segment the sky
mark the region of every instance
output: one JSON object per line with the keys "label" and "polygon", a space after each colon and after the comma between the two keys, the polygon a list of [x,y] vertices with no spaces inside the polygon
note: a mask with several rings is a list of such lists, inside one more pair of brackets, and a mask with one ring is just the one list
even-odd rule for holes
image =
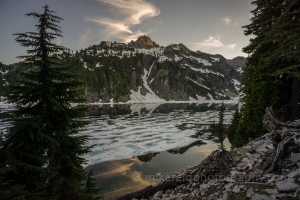
{"label": "sky", "polygon": [[56,15],[64,19],[60,24],[63,37],[56,40],[55,42],[68,48],[74,51],[82,49],[94,44],[98,44],[102,41],[112,41],[129,43],[131,40],[135,40],[142,35],[146,35],[161,46],[182,43],[192,50],[198,50],[212,54],[220,54],[229,59],[239,56],[248,56],[242,52],[242,48],[248,45],[250,37],[244,35],[242,26],[249,24],[251,16],[250,11],[254,9],[251,0],[0,0],[0,62],[7,64],[11,64],[20,61],[16,56],[25,55],[27,49],[14,41],[15,38],[14,33],[22,33],[36,30],[37,19],[24,15],[31,12],[43,13],[43,6],[47,4],[51,10],[55,11]]}

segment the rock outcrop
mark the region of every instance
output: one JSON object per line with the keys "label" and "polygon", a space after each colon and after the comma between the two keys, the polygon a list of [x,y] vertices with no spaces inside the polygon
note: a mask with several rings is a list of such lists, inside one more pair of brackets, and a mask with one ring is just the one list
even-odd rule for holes
{"label": "rock outcrop", "polygon": [[135,42],[133,40],[130,44],[130,47],[139,49],[143,49],[143,48],[147,49],[157,47],[159,47],[159,45],[154,42],[150,37],[144,35],[144,36],[139,37]]}
{"label": "rock outcrop", "polygon": [[237,56],[239,57],[236,57],[232,59],[227,59],[227,61],[226,61],[228,65],[229,65],[235,69],[237,70],[240,69],[244,70],[243,69],[247,60],[245,57]]}

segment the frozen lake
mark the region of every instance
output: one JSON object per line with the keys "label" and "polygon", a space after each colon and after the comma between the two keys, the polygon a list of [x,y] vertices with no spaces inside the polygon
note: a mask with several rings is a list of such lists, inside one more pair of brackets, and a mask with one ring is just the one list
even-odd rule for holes
{"label": "frozen lake", "polygon": [[[220,136],[212,133],[209,129],[210,124],[218,121],[218,110],[221,104],[206,103],[202,104],[192,103],[168,103],[166,104],[137,104],[91,105],[85,118],[91,122],[82,133],[90,136],[89,145],[95,145],[91,153],[84,156],[88,161],[87,170],[94,168],[97,181],[107,199],[114,199],[116,196],[141,189],[146,186],[153,184],[153,182],[146,179],[146,175],[156,176],[157,174],[162,175],[171,175],[184,169],[188,166],[193,166],[198,164],[204,159],[213,151],[221,147],[221,143],[229,150],[230,144],[226,136]],[[9,112],[11,106],[0,111],[0,130],[4,130],[11,123]],[[231,104],[226,104],[227,110],[225,111],[224,124],[229,124],[233,112],[237,105]],[[138,181],[132,181],[132,174],[136,174],[140,177]]]}
{"label": "frozen lake", "polygon": [[[183,147],[197,141],[201,141],[205,143],[215,143],[212,139],[211,134],[208,130],[208,125],[218,120],[218,108],[220,104],[158,104],[135,104],[131,105],[115,105],[111,107],[108,105],[92,106],[88,118],[91,122],[82,133],[91,136],[90,144],[95,145],[93,152],[86,156],[90,165],[106,161],[118,160],[135,156],[142,155],[153,152],[160,152],[172,149]],[[228,109],[225,113],[225,124],[229,124],[233,111]]]}
{"label": "frozen lake", "polygon": [[[88,119],[92,122],[83,133],[91,136],[90,144],[95,144],[93,151],[85,157],[89,160],[89,165],[86,170],[93,168],[96,175],[98,184],[101,187],[106,199],[115,199],[117,196],[138,190],[155,183],[153,180],[147,180],[147,176],[158,177],[163,177],[177,173],[189,166],[194,166],[198,164],[208,156],[213,151],[221,147],[221,143],[225,148],[230,149],[230,144],[225,135],[221,137],[212,133],[209,129],[209,125],[215,121],[218,122],[218,109],[221,104],[147,104],[115,105],[112,107],[109,105],[95,106],[91,106]],[[229,124],[233,112],[236,105],[227,105],[228,108],[225,113],[225,124]],[[133,175],[139,177],[137,181],[132,179]]]}

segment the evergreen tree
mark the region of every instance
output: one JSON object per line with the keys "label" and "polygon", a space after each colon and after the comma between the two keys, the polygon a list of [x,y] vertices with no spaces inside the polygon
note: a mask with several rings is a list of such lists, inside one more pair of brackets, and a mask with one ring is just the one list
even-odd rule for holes
{"label": "evergreen tree", "polygon": [[276,23],[273,29],[268,33],[268,37],[278,41],[279,45],[275,52],[271,55],[271,59],[282,66],[282,68],[273,73],[291,81],[291,90],[290,112],[291,115],[289,119],[291,120],[299,117],[299,110],[298,106],[299,100],[299,91],[300,85],[299,81],[300,71],[300,44],[299,33],[300,29],[299,25],[300,21],[300,2],[296,0],[286,0],[282,5],[282,13],[280,17]]}
{"label": "evergreen tree", "polygon": [[224,113],[226,109],[226,108],[223,102],[222,102],[219,112],[219,121],[217,127],[219,131],[224,131],[224,126],[223,128],[224,120]]}
{"label": "evergreen tree", "polygon": [[212,132],[212,134],[218,137],[220,142],[219,148],[220,150],[224,150],[225,148],[224,143],[223,143],[225,138],[224,137],[224,113],[226,109],[226,108],[223,102],[222,103],[218,114],[219,120],[217,124],[216,124],[214,119],[213,123],[210,126],[210,128]]}
{"label": "evergreen tree", "polygon": [[217,124],[216,124],[214,119],[213,123],[210,126],[210,128],[213,130],[211,131],[218,132],[223,132],[224,130],[223,124],[224,122],[224,113],[226,109],[226,108],[223,102],[222,103],[219,110],[218,116],[219,120]]}
{"label": "evergreen tree", "polygon": [[[2,177],[5,182],[13,186],[18,185],[24,189],[23,195],[25,199],[94,199],[91,194],[86,193],[86,189],[82,186],[82,182],[86,180],[86,174],[82,166],[85,162],[81,155],[90,152],[90,147],[86,147],[87,136],[78,135],[78,133],[88,122],[81,119],[84,115],[85,108],[71,108],[72,103],[85,101],[79,95],[82,88],[82,82],[78,81],[76,76],[70,73],[72,67],[64,65],[57,55],[62,52],[65,48],[54,43],[53,40],[61,36],[60,27],[57,25],[62,19],[54,14],[46,5],[42,14],[33,12],[26,15],[37,18],[38,22],[37,26],[37,32],[16,33],[16,42],[25,47],[33,47],[27,51],[27,55],[17,57],[25,60],[24,65],[28,65],[29,69],[20,75],[20,79],[17,84],[11,87],[11,94],[8,96],[9,102],[14,104],[17,110],[14,113],[15,117],[12,126],[5,135],[5,139],[2,143],[0,151],[5,156],[1,156],[1,161],[3,161],[4,169]],[[8,189],[1,184],[0,192]]]}
{"label": "evergreen tree", "polygon": [[[295,38],[299,43],[299,38],[295,35],[299,35],[299,20],[299,2],[292,0],[276,0],[272,1],[264,0],[257,0],[252,3],[257,7],[251,12],[253,16],[249,25],[245,26],[245,35],[252,35],[255,37],[250,40],[250,44],[242,49],[249,55],[244,72],[242,84],[243,84],[242,92],[246,94],[242,99],[243,105],[241,111],[242,115],[236,135],[235,141],[238,146],[242,145],[248,141],[248,137],[258,137],[264,133],[261,121],[267,107],[272,106],[275,111],[279,112],[284,105],[289,104],[292,96],[292,78],[287,75],[282,73],[282,69],[288,69],[296,64],[299,64],[299,52],[290,49],[299,49],[298,46],[294,46],[293,41]],[[300,91],[295,87],[296,95]],[[288,16],[286,20],[282,21],[284,16]],[[295,101],[298,102],[297,96]]]}
{"label": "evergreen tree", "polygon": [[238,126],[240,119],[240,113],[238,107],[233,114],[232,116],[231,123],[228,128],[227,130],[228,132],[229,133],[234,135],[238,127]]}
{"label": "evergreen tree", "polygon": [[218,113],[219,117],[219,121],[217,125],[216,132],[218,139],[219,137],[220,143],[219,148],[220,150],[224,150],[225,148],[224,143],[223,143],[225,138],[224,137],[224,113],[226,109],[226,108],[223,102],[222,103],[220,107],[219,114]]}
{"label": "evergreen tree", "polygon": [[234,137],[237,131],[240,119],[240,113],[238,107],[233,114],[232,116],[231,123],[228,128],[227,130],[228,134],[228,137],[231,142],[232,143],[233,143]]}
{"label": "evergreen tree", "polygon": [[85,187],[87,191],[88,194],[92,194],[98,197],[96,198],[98,199],[102,199],[102,196],[99,196],[99,194],[100,190],[95,181],[95,178],[93,178],[94,172],[93,173],[94,169],[93,167],[88,173],[86,182]]}

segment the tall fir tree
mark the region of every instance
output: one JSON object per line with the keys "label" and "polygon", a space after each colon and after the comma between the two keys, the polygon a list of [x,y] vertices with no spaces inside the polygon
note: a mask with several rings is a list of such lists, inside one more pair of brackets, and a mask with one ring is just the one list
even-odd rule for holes
{"label": "tall fir tree", "polygon": [[218,137],[220,142],[219,148],[220,150],[224,150],[225,148],[224,143],[223,143],[225,138],[224,137],[224,113],[226,109],[226,108],[223,102],[222,103],[219,109],[218,118],[218,123],[216,124],[214,119],[213,123],[210,126],[210,128],[212,132],[213,135]]}
{"label": "tall fir tree", "polygon": [[232,117],[231,122],[227,129],[228,136],[228,140],[229,139],[232,144],[235,136],[235,135],[237,132],[238,127],[240,119],[240,115],[239,108],[237,108],[233,114]]}
{"label": "tall fir tree", "polygon": [[217,115],[219,115],[218,130],[220,131],[224,131],[224,113],[226,109],[225,104],[224,106],[224,102],[223,101],[220,107],[219,114]]}
{"label": "tall fir tree", "polygon": [[275,61],[273,62],[282,66],[282,68],[276,71],[273,75],[279,76],[286,79],[290,81],[290,88],[291,98],[289,102],[290,115],[288,120],[299,118],[299,110],[298,106],[299,100],[299,91],[300,85],[299,81],[300,73],[300,41],[299,37],[300,27],[300,2],[297,0],[285,0],[282,6],[282,13],[280,17],[276,23],[273,29],[268,33],[268,37],[275,41],[278,41],[278,47],[274,53],[272,54],[270,59]]}
{"label": "tall fir tree", "polygon": [[[5,164],[1,166],[2,180],[6,183],[13,186],[17,185],[25,191],[19,195],[26,199],[93,199],[94,197],[83,187],[82,183],[87,179],[87,175],[84,170],[82,165],[86,162],[82,157],[83,154],[90,152],[90,147],[85,145],[89,137],[78,134],[88,122],[83,120],[82,118],[86,109],[82,107],[72,107],[70,104],[85,101],[79,96],[82,89],[82,82],[77,80],[77,76],[71,73],[72,67],[64,65],[59,56],[65,48],[54,43],[55,38],[61,37],[61,31],[59,26],[57,25],[62,19],[54,14],[47,5],[43,7],[44,11],[41,14],[33,12],[26,15],[38,19],[37,32],[16,33],[16,42],[25,47],[32,47],[27,51],[27,55],[17,57],[24,60],[23,64],[27,66],[28,70],[20,75],[20,79],[17,84],[11,87],[11,93],[7,97],[10,103],[15,104],[14,120],[12,126],[5,135],[5,139],[2,143],[0,151],[2,153],[1,160]],[[3,188],[1,183],[0,191],[7,190],[7,185]]]}
{"label": "tall fir tree", "polygon": [[97,186],[95,178],[93,178],[94,174],[94,168],[90,169],[92,170],[89,170],[87,177],[86,184],[85,182],[86,192],[89,194],[93,194],[97,197],[94,199],[101,199],[104,197],[100,195],[99,196],[100,191],[101,191],[99,187]]}
{"label": "tall fir tree", "polygon": [[[249,137],[258,137],[264,133],[261,121],[266,107],[272,106],[275,111],[279,112],[284,105],[289,104],[292,96],[291,85],[292,81],[290,76],[283,75],[281,71],[297,63],[291,53],[288,49],[292,49],[293,47],[290,35],[294,35],[294,39],[297,31],[296,25],[299,20],[299,7],[299,2],[292,0],[276,0],[272,1],[264,0],[258,0],[251,2],[257,7],[251,12],[253,16],[249,25],[244,26],[245,30],[245,35],[252,35],[255,37],[250,40],[250,44],[242,49],[249,55],[245,70],[243,77],[243,86],[242,91],[245,95],[242,99],[243,105],[241,110],[242,118],[241,118],[234,142],[239,147],[247,142]],[[289,15],[291,23],[286,19],[284,27],[281,22],[284,15]],[[293,9],[294,14],[291,14],[291,4]]]}

